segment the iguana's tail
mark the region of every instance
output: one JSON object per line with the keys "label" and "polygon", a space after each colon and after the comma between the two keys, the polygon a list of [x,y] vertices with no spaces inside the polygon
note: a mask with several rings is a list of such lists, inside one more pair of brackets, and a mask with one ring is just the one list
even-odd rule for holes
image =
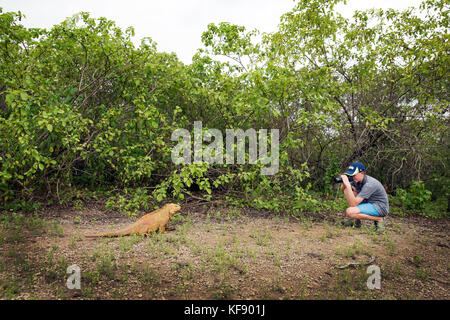
{"label": "iguana's tail", "polygon": [[91,234],[85,235],[86,238],[108,237],[113,237],[129,235],[131,234],[133,230],[130,227],[119,230],[110,232],[103,233]]}

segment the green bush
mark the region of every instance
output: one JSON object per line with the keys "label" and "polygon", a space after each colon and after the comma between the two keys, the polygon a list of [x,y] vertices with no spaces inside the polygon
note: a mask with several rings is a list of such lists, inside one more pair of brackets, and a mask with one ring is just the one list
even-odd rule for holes
{"label": "green bush", "polygon": [[425,189],[425,186],[422,181],[416,181],[409,187],[408,191],[400,188],[396,190],[396,195],[402,207],[411,210],[416,210],[420,211],[420,210],[424,209],[425,205],[431,200],[431,191]]}
{"label": "green bush", "polygon": [[[431,178],[433,195],[439,199],[448,184],[448,91],[448,16],[446,0],[426,0],[419,8],[403,10],[373,10],[357,12],[348,20],[333,9],[340,0],[298,0],[291,11],[283,15],[276,31],[263,35],[229,23],[209,24],[202,36],[203,46],[187,66],[174,55],[157,51],[156,44],[149,38],[143,38],[139,47],[133,43],[133,27],[123,30],[107,18],[93,18],[83,11],[48,29],[24,28],[21,13],[0,11],[0,178],[0,209],[39,209],[28,202],[34,199],[80,204],[86,195],[74,196],[73,190],[120,190],[106,205],[132,215],[154,202],[180,201],[198,191],[203,200],[211,200],[219,192],[232,202],[276,212],[287,211],[302,212],[338,208],[334,203],[325,204],[309,192],[314,190],[331,195],[333,188],[328,181],[354,160],[361,160],[375,177],[392,188],[410,184],[418,173]],[[273,176],[261,176],[258,166],[245,164],[203,164],[175,165],[170,159],[174,144],[171,137],[175,129],[183,128],[192,133],[193,122],[202,120],[204,130],[215,128],[224,134],[226,129],[279,129],[279,172]],[[407,190],[399,190],[396,198],[405,210],[425,210],[429,204],[429,191],[418,181]]]}
{"label": "green bush", "polygon": [[133,218],[135,218],[140,210],[147,211],[151,209],[152,199],[151,195],[148,195],[146,189],[139,188],[135,189],[129,188],[125,188],[121,194],[116,195],[109,197],[105,205],[105,209],[110,209],[117,210]]}

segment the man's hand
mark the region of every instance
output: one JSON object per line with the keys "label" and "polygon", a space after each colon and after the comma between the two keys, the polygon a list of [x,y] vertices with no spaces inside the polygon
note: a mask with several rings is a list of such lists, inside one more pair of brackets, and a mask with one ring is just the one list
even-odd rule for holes
{"label": "man's hand", "polygon": [[348,188],[351,190],[350,180],[349,182],[348,177],[347,175],[341,175],[342,181],[343,189]]}
{"label": "man's hand", "polygon": [[347,175],[341,175],[342,181],[341,188],[344,193],[346,199],[349,206],[354,207],[361,203],[364,199],[357,196],[358,192],[357,194],[356,188],[355,188],[351,185]]}

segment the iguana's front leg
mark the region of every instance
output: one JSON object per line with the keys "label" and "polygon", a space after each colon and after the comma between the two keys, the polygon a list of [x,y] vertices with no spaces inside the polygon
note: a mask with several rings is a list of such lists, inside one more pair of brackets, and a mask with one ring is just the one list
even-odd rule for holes
{"label": "iguana's front leg", "polygon": [[163,225],[163,226],[159,228],[159,231],[164,233],[164,232],[168,231],[172,231],[176,229],[175,228],[174,226],[168,226],[168,224],[167,224]]}
{"label": "iguana's front leg", "polygon": [[165,230],[167,231],[171,231],[175,230],[175,227],[173,226],[168,226],[168,224],[165,225]]}

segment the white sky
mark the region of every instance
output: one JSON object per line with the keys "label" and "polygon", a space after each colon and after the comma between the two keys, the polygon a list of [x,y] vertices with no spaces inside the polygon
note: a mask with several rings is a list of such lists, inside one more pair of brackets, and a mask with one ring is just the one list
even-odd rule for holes
{"label": "white sky", "polygon": [[[184,63],[189,64],[193,55],[202,46],[201,35],[206,29],[208,24],[212,22],[216,23],[225,21],[240,25],[244,25],[248,30],[257,29],[262,32],[271,32],[276,31],[281,15],[291,10],[295,4],[293,0],[125,0],[0,0],[0,6],[5,11],[20,11],[27,17],[21,22],[27,27],[51,28],[55,24],[62,22],[65,18],[82,11],[90,12],[92,17],[104,17],[113,21],[124,30],[129,26],[134,27],[135,31],[134,43],[139,44],[142,37],[151,37],[158,45],[158,51],[175,52]],[[339,10],[344,16],[349,17],[355,9],[362,10],[375,7],[380,8],[393,8],[398,9],[410,6],[418,6],[421,0],[348,0],[346,5],[339,5]]]}

